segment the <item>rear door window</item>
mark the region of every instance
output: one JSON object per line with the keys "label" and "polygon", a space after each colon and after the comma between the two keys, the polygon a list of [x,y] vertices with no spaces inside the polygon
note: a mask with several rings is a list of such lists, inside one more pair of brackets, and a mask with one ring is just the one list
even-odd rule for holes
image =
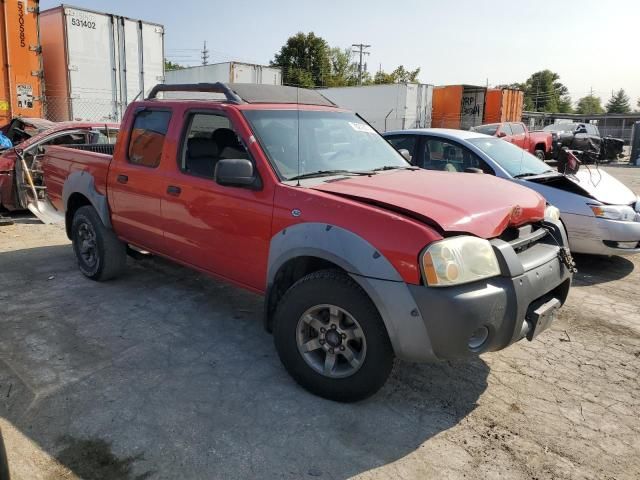
{"label": "rear door window", "polygon": [[153,168],[157,167],[160,163],[166,135],[171,117],[171,112],[166,110],[143,110],[136,114],[129,142],[128,151],[128,159],[130,163]]}

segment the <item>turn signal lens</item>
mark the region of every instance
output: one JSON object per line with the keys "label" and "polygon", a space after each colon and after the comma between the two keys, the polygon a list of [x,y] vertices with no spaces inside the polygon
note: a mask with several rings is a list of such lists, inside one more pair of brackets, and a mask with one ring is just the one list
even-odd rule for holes
{"label": "turn signal lens", "polygon": [[597,205],[589,205],[595,216],[597,217],[621,221],[635,221],[636,213],[632,207],[628,206]]}
{"label": "turn signal lens", "polygon": [[425,281],[430,286],[449,286],[467,283],[499,275],[500,271],[496,256],[489,241],[471,236],[459,236],[435,242],[426,249],[421,259]]}

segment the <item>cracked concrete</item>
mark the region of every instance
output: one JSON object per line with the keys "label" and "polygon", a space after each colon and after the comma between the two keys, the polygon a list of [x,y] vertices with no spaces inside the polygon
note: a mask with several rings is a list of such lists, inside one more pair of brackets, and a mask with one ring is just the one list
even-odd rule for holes
{"label": "cracked concrete", "polygon": [[[17,219],[16,225],[0,227],[0,428],[13,479],[103,478],[112,479],[237,478],[412,479],[416,478],[603,479],[638,479],[640,475],[640,302],[636,295],[640,259],[578,257],[579,275],[556,324],[532,343],[524,342],[470,362],[429,365],[398,364],[388,384],[374,398],[356,405],[340,405],[308,395],[289,378],[278,361],[270,337],[261,327],[261,298],[158,259],[131,262],[123,278],[103,284],[86,281],[78,271],[62,228]],[[640,190],[640,170],[613,168],[608,170]]]}

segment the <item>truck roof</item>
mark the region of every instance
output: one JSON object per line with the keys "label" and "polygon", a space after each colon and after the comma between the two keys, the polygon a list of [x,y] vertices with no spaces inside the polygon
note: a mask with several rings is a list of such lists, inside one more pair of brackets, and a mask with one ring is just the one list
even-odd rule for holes
{"label": "truck roof", "polygon": [[[220,101],[237,105],[252,104],[258,104],[281,105],[286,104],[309,105],[336,108],[337,105],[315,90],[291,86],[229,83],[216,83],[182,84],[171,85],[159,84],[152,89],[147,99],[150,100],[157,99],[157,94],[166,92],[185,93],[191,92],[220,94],[225,98],[213,99],[207,99],[207,101]],[[166,100],[194,100],[183,98],[169,98]],[[195,100],[203,100],[202,98],[196,98]]]}

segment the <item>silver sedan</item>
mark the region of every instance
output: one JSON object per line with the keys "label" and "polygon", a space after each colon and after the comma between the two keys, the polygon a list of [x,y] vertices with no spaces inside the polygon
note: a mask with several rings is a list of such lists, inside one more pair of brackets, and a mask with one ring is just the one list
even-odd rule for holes
{"label": "silver sedan", "polygon": [[573,252],[606,255],[620,255],[640,253],[640,203],[637,195],[623,184],[610,175],[593,165],[583,165],[575,175],[562,175],[534,156],[514,145],[501,139],[469,131],[442,129],[414,129],[416,130],[392,131],[383,134],[398,150],[407,150],[413,164],[427,169],[457,172],[490,174],[525,185],[543,195],[549,203],[557,207],[568,234],[570,247]]}

